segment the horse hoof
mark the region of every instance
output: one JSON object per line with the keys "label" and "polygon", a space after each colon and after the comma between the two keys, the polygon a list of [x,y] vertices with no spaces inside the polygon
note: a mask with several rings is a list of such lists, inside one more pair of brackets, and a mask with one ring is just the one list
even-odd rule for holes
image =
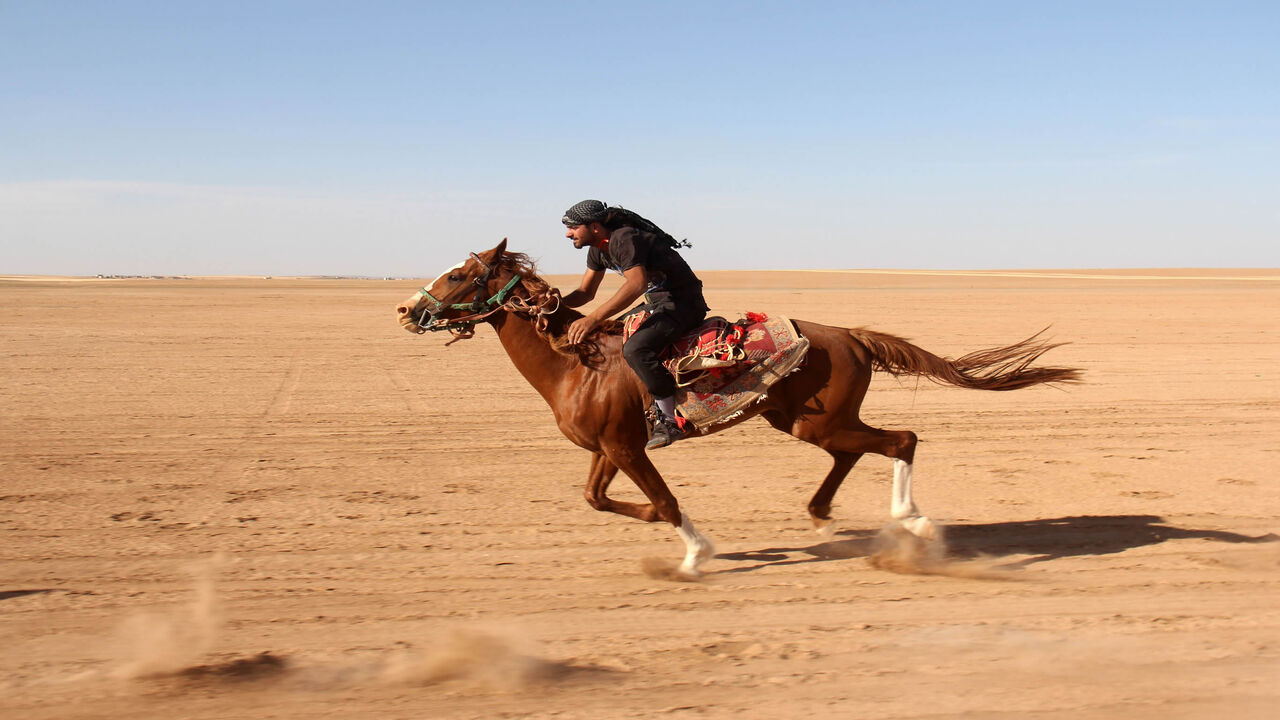
{"label": "horse hoof", "polygon": [[702,582],[703,574],[696,565],[691,567],[686,563],[677,563],[670,560],[658,558],[645,558],[640,564],[645,575],[653,579],[676,582]]}
{"label": "horse hoof", "polygon": [[834,520],[830,519],[820,520],[814,519],[815,531],[822,539],[831,539],[835,534],[835,525]]}
{"label": "horse hoof", "polygon": [[694,555],[686,557],[685,561],[679,566],[677,573],[681,579],[688,581],[700,581],[703,574],[700,568],[703,564],[714,556],[715,552],[714,544],[704,539]]}
{"label": "horse hoof", "polygon": [[688,569],[682,567],[676,570],[674,579],[678,581],[687,582],[700,582],[703,577],[703,573],[696,568]]}
{"label": "horse hoof", "polygon": [[904,519],[900,521],[902,526],[910,533],[924,540],[930,541],[939,539],[939,530],[935,523],[927,517],[923,516],[917,516]]}
{"label": "horse hoof", "polygon": [[[714,557],[716,552],[714,544],[711,541],[704,538],[704,542],[699,547],[695,557],[698,566]],[[697,570],[696,565],[694,570]]]}

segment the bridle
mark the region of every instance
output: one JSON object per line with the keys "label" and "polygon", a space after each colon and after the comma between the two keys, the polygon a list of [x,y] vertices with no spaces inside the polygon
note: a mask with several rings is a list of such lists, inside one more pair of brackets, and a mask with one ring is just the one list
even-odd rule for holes
{"label": "bridle", "polygon": [[[484,276],[473,278],[473,283],[477,289],[473,300],[469,303],[446,304],[432,295],[427,287],[420,288],[419,294],[430,302],[415,325],[423,332],[450,331],[457,340],[473,337],[475,324],[487,318],[502,309],[509,302],[508,294],[522,279],[519,274],[514,274],[505,286],[486,299],[485,295],[489,283],[498,269],[498,263],[488,264],[475,253],[471,253],[471,257],[485,270]],[[468,310],[471,314],[456,318],[446,319],[437,319],[435,315],[448,310]]]}

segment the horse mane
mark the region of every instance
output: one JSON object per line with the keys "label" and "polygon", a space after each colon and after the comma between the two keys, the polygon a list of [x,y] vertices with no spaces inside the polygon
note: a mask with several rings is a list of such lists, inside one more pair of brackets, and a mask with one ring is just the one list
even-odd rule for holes
{"label": "horse mane", "polygon": [[[605,357],[602,345],[605,337],[622,335],[622,323],[615,320],[608,320],[601,323],[578,345],[568,343],[565,337],[570,324],[585,316],[580,312],[561,303],[555,312],[541,317],[547,322],[535,324],[537,331],[546,338],[553,349],[562,354],[577,357],[582,364],[588,367],[598,367],[603,364]],[[548,293],[555,289],[538,275],[535,261],[526,253],[504,252],[499,262],[500,267],[511,270],[522,279],[522,283],[533,297]]]}

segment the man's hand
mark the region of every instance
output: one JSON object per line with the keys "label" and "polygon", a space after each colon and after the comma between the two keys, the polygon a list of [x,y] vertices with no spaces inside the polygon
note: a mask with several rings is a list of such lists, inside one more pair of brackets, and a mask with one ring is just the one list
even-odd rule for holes
{"label": "man's hand", "polygon": [[567,333],[567,339],[570,344],[575,345],[579,344],[586,336],[600,324],[600,320],[590,315],[588,315],[573,322],[569,327]]}
{"label": "man's hand", "polygon": [[[644,292],[646,281],[644,266],[636,266],[623,271],[623,284],[614,295],[586,316],[569,325],[566,338],[570,344],[579,344],[593,330],[603,322],[603,318],[610,318],[623,311],[639,298]],[[581,289],[565,297],[565,303],[570,307],[575,307],[593,298],[604,272],[588,270]]]}

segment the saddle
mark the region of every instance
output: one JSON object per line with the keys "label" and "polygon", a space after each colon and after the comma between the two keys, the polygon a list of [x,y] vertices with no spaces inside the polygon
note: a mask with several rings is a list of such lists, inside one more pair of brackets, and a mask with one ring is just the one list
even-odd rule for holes
{"label": "saddle", "polygon": [[[677,381],[677,413],[703,433],[713,426],[733,421],[752,405],[765,399],[769,388],[780,379],[803,365],[810,341],[803,337],[788,318],[748,312],[742,319],[732,323],[722,317],[710,317],[700,326],[680,337],[663,352],[661,360]],[[623,318],[624,341],[648,319],[650,312],[642,310]]]}

